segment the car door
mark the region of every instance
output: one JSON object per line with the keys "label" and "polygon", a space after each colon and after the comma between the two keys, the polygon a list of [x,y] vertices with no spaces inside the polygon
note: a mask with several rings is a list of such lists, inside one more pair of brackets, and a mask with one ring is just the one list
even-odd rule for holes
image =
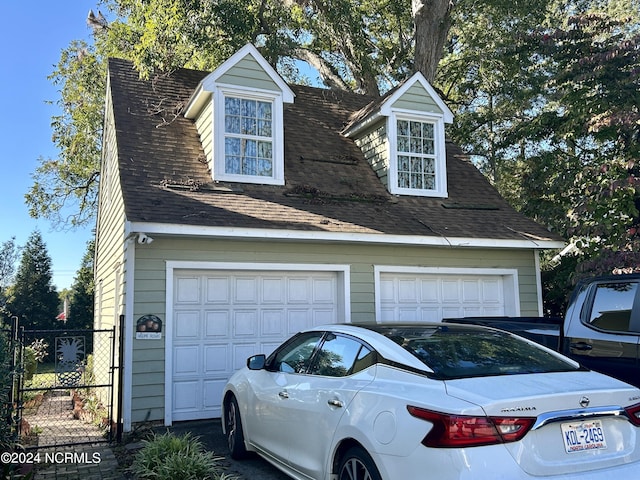
{"label": "car door", "polygon": [[247,420],[247,429],[250,442],[264,453],[283,463],[287,463],[293,436],[298,435],[290,418],[290,409],[291,403],[290,392],[298,383],[302,374],[307,371],[310,364],[311,358],[322,337],[323,332],[308,332],[297,335],[277,349],[267,360],[265,368],[254,373],[251,378],[250,385],[251,394],[249,402]]}
{"label": "car door", "polygon": [[336,428],[357,392],[373,380],[373,373],[370,368],[374,364],[375,354],[373,350],[356,339],[345,335],[327,333],[315,354],[306,375],[301,375],[296,385],[289,389],[288,415],[292,433],[290,456],[290,466],[312,478],[324,478],[323,473],[326,466]]}
{"label": "car door", "polygon": [[593,285],[580,316],[580,322],[570,326],[567,336],[570,356],[588,368],[605,373],[636,385],[640,385],[640,365],[638,361],[640,334],[640,290],[638,281],[622,281],[608,280]]}

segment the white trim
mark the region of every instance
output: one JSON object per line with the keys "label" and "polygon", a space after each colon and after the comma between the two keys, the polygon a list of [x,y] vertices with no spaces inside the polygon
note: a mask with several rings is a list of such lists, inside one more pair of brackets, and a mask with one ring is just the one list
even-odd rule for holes
{"label": "white trim", "polygon": [[127,236],[125,242],[124,262],[123,266],[125,273],[125,325],[123,334],[124,336],[124,358],[120,359],[123,370],[123,430],[127,432],[131,431],[132,425],[132,394],[133,376],[132,372],[133,362],[133,342],[134,334],[133,321],[135,300],[134,297],[135,286],[134,282],[135,262],[135,245],[132,237]]}
{"label": "white trim", "polygon": [[380,108],[380,113],[387,116],[391,115],[392,109],[392,105],[402,97],[415,83],[419,83],[428,93],[443,113],[442,116],[445,123],[453,123],[453,113],[431,85],[420,72],[417,72],[406,81],[391,95],[383,102]]}
{"label": "white trim", "polygon": [[538,316],[541,317],[544,315],[544,310],[542,294],[543,291],[542,286],[541,272],[540,259],[540,251],[536,249],[533,251],[535,267],[536,279],[536,283],[538,302]]}
{"label": "white trim", "polygon": [[436,246],[460,248],[468,248],[553,249],[565,247],[565,243],[561,241],[549,240],[527,239],[523,236],[523,240],[507,239],[406,235],[396,235],[377,233],[353,233],[268,229],[202,226],[138,222],[130,222],[130,232],[143,232],[150,235],[161,234],[184,237],[230,238],[243,239],[263,239],[291,241],[337,242],[391,245]]}
{"label": "white trim", "polygon": [[168,260],[166,264],[166,305],[164,330],[165,344],[165,385],[164,420],[165,426],[171,426],[173,421],[172,414],[172,402],[173,398],[172,387],[172,373],[173,351],[172,344],[173,322],[174,275],[176,270],[199,270],[206,271],[217,270],[240,271],[273,271],[328,272],[337,273],[338,305],[340,321],[346,323],[351,323],[350,270],[350,265],[340,264],[311,264],[267,263],[223,262],[195,261],[174,261]]}
{"label": "white trim", "polygon": [[281,91],[283,96],[283,100],[287,103],[293,103],[295,95],[289,86],[284,80],[259,52],[255,46],[250,43],[248,43],[215,69],[212,73],[207,76],[202,82],[205,88],[215,83],[225,74],[239,62],[247,56],[252,56],[270,78],[274,81]]}
{"label": "white trim", "polygon": [[402,274],[405,273],[425,275],[452,275],[461,276],[465,275],[484,276],[500,276],[503,280],[505,308],[505,313],[510,316],[520,316],[520,298],[518,278],[518,269],[490,268],[471,268],[437,267],[397,266],[389,265],[374,265],[374,269],[375,315],[377,323],[382,316],[382,308],[380,296],[381,286],[380,282],[381,274],[388,273]]}

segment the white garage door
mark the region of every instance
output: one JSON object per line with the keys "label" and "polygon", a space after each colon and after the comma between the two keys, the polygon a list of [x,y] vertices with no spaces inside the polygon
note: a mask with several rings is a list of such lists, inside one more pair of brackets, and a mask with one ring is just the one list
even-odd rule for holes
{"label": "white garage door", "polygon": [[336,273],[330,272],[212,271],[176,271],[174,277],[174,301],[172,333],[171,409],[173,421],[219,417],[222,389],[233,372],[245,365],[247,357],[257,353],[268,354],[291,335],[304,328],[338,321],[338,290]]}
{"label": "white garage door", "polygon": [[380,308],[379,321],[415,322],[420,321],[439,321],[445,318],[452,318],[468,316],[505,316],[505,292],[503,277],[499,275],[457,275],[380,273]]}

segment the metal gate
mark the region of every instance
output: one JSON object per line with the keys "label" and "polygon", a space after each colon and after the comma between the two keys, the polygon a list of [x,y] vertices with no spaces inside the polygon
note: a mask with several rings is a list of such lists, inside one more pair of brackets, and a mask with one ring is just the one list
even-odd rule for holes
{"label": "metal gate", "polygon": [[14,325],[15,361],[14,425],[21,445],[28,449],[109,442],[114,439],[118,426],[114,419],[120,418],[114,386],[117,380],[116,351],[118,344],[116,336],[116,327],[100,330],[28,330]]}

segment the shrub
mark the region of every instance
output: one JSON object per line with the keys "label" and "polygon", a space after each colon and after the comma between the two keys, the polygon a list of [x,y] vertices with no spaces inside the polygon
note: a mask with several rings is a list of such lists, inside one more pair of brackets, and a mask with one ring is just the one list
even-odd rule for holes
{"label": "shrub", "polygon": [[219,459],[210,452],[206,452],[201,442],[189,433],[178,437],[168,432],[161,435],[154,434],[150,440],[145,440],[143,448],[135,455],[131,469],[135,477],[142,479],[173,480],[178,478],[182,480],[220,480],[233,478],[221,473],[218,463]]}

